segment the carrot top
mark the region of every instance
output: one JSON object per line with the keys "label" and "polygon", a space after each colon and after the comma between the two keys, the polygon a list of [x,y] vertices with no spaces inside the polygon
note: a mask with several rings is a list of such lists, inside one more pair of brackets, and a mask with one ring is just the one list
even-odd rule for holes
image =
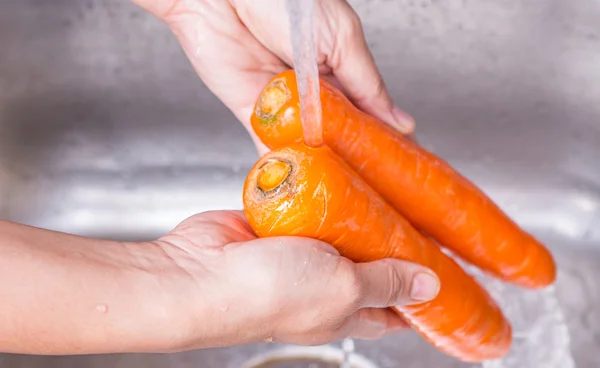
{"label": "carrot top", "polygon": [[251,123],[254,131],[261,137],[267,136],[271,137],[272,142],[265,142],[269,148],[279,147],[289,144],[302,142],[303,138],[303,134],[300,115],[300,105],[299,96],[297,92],[297,84],[295,78],[289,78],[286,73],[281,76],[273,79],[265,88],[261,94],[255,106],[254,111],[251,117]]}
{"label": "carrot top", "polygon": [[265,192],[275,190],[281,186],[289,176],[292,168],[288,163],[278,160],[271,160],[266,163],[260,170],[257,179],[257,184],[258,188]]}
{"label": "carrot top", "polygon": [[285,104],[292,98],[292,94],[286,83],[285,79],[275,79],[267,86],[258,101],[255,111],[260,118],[262,123],[268,123],[273,121],[273,119]]}

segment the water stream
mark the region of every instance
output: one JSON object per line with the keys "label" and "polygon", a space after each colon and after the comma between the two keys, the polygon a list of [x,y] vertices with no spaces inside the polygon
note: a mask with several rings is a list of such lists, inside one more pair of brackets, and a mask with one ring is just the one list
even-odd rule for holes
{"label": "water stream", "polygon": [[318,68],[315,49],[313,20],[314,16],[314,0],[286,0],[287,9],[289,18],[291,40],[293,51],[293,58],[300,99],[301,117],[305,144],[311,147],[317,147],[322,145],[321,107]]}
{"label": "water stream", "polygon": [[340,366],[340,368],[352,368],[350,363],[353,352],[354,354],[355,347],[354,342],[351,338],[347,338],[342,341],[342,345],[343,357],[342,362]]}

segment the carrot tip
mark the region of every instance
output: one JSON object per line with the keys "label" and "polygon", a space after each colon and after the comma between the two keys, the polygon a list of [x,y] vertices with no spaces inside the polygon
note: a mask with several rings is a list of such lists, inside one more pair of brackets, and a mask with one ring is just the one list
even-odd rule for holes
{"label": "carrot tip", "polygon": [[276,160],[271,160],[266,163],[260,170],[258,174],[257,180],[257,184],[258,188],[264,192],[268,192],[276,189],[280,187],[286,180],[289,176],[291,171],[291,166],[287,163],[282,161]]}
{"label": "carrot tip", "polygon": [[268,121],[274,117],[279,111],[291,98],[291,92],[287,85],[286,81],[283,79],[275,79],[266,87],[260,97],[256,107],[256,115],[264,122]]}

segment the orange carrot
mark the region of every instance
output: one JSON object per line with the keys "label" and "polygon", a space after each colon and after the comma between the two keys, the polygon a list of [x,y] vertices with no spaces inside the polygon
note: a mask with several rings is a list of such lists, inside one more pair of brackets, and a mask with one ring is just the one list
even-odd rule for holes
{"label": "orange carrot", "polygon": [[499,308],[485,290],[454,261],[415,229],[338,156],[329,147],[310,148],[301,143],[269,152],[258,161],[247,176],[244,188],[244,209],[250,225],[259,237],[296,235],[318,239],[333,245],[344,256],[356,262],[365,262],[389,258],[403,259],[428,267],[440,277],[441,286],[438,296],[432,301],[394,309],[401,314],[416,331],[440,350],[463,361],[474,362],[499,358],[506,354],[511,345],[511,328]]}
{"label": "orange carrot", "polygon": [[[537,288],[546,286],[554,282],[556,273],[554,260],[548,250],[532,236],[521,229],[494,203],[483,192],[453,169],[449,164],[401,135],[398,131],[359,110],[339,91],[325,81],[321,81],[322,118],[324,142],[356,171],[373,188],[417,228],[474,265],[506,281],[524,287]],[[253,129],[261,140],[271,149],[281,147],[289,143],[302,141],[299,100],[294,70],[289,70],[275,77],[264,89],[256,105],[252,120]]]}

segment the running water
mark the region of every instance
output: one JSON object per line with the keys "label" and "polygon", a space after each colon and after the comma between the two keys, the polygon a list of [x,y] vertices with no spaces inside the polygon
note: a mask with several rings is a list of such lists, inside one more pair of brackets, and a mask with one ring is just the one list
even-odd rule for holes
{"label": "running water", "polygon": [[507,356],[500,360],[483,362],[481,368],[522,368],[527,367],[560,368],[574,368],[575,364],[570,349],[570,337],[563,313],[555,294],[555,287],[551,286],[541,290],[528,290],[507,284],[493,277],[486,275],[478,269],[466,263],[448,251],[443,251],[453,258],[468,272],[477,278],[499,304],[513,328],[513,341],[511,350]]}
{"label": "running water", "polygon": [[549,287],[542,290],[522,290],[518,288],[481,275],[479,277],[490,293],[499,303],[513,328],[513,344],[511,350],[507,356],[501,360],[485,362],[481,368],[511,368],[532,367],[555,368],[574,368],[575,364],[570,349],[570,337],[563,313],[557,299],[554,286]]}
{"label": "running water", "polygon": [[347,338],[342,341],[342,346],[341,344],[343,355],[342,362],[339,368],[352,368],[351,365],[350,361],[351,357],[355,350],[355,347],[354,342],[351,338]]}
{"label": "running water", "polygon": [[315,48],[313,20],[314,16],[314,0],[286,0],[293,54],[293,59],[300,99],[301,117],[305,144],[311,147],[317,147],[322,145],[322,128],[321,124],[322,114],[320,98],[319,77]]}

